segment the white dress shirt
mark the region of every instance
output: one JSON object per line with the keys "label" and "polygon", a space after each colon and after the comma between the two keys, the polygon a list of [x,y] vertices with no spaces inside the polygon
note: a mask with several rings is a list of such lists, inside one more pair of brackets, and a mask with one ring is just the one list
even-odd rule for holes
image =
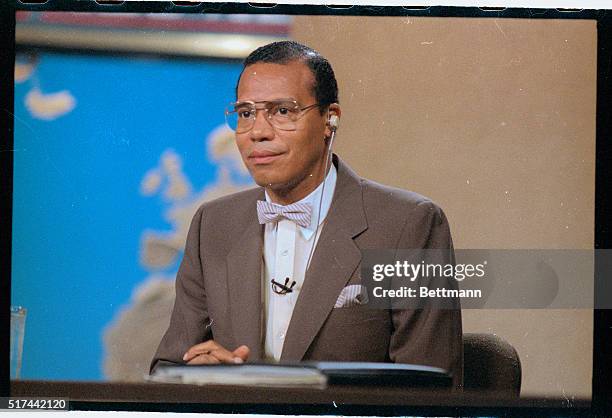
{"label": "white dress shirt", "polygon": [[[278,361],[280,358],[288,326],[298,297],[303,284],[311,252],[316,245],[322,229],[322,225],[330,208],[335,188],[337,176],[336,169],[333,164],[325,179],[325,188],[322,183],[298,203],[309,203],[312,207],[312,213],[310,225],[306,227],[299,226],[292,221],[285,219],[265,224],[264,241],[263,285],[264,291],[264,321],[265,325],[264,348],[265,359]],[[271,279],[283,284],[288,276],[290,284],[296,282],[292,292],[282,295],[276,293],[272,290]],[[266,191],[266,201],[271,202],[269,196]]]}

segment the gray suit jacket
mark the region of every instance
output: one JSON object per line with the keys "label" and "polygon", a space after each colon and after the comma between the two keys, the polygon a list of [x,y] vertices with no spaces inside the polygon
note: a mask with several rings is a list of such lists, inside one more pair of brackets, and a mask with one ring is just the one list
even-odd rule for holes
{"label": "gray suit jacket", "polygon": [[[388,310],[370,309],[364,306],[333,308],[344,286],[361,283],[360,271],[361,249],[390,249],[453,248],[448,222],[442,210],[431,201],[415,193],[381,185],[359,177],[345,164],[334,155],[338,176],[332,204],[291,318],[281,356],[281,361],[298,361],[302,360],[391,362],[421,364],[443,368],[453,373],[455,386],[461,387],[463,362],[461,313],[459,309]],[[262,266],[263,226],[258,223],[255,201],[265,199],[263,188],[255,188],[205,203],[196,212],[188,234],[184,257],[179,269],[176,282],[176,298],[169,326],[151,363],[151,370],[161,363],[183,363],[182,355],[193,345],[212,338],[230,351],[245,343],[251,350],[249,362],[263,358],[262,293]]]}

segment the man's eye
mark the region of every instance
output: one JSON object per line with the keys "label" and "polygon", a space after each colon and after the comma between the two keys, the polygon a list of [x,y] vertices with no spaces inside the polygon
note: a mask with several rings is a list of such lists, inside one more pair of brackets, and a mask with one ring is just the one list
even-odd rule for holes
{"label": "man's eye", "polygon": [[246,119],[250,118],[252,114],[251,110],[238,110],[237,113],[239,117],[239,118],[243,118]]}
{"label": "man's eye", "polygon": [[291,116],[294,112],[294,111],[293,107],[292,107],[281,105],[278,106],[272,109],[274,115],[279,116],[286,117]]}

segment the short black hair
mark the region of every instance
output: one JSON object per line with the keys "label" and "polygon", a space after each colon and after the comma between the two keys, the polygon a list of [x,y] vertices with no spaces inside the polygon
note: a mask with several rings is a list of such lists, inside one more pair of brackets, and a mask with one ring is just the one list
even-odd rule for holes
{"label": "short black hair", "polygon": [[318,52],[313,49],[294,41],[278,41],[260,47],[250,53],[243,63],[243,67],[236,86],[236,94],[237,96],[238,84],[243,72],[249,66],[258,63],[263,63],[286,64],[296,61],[303,62],[311,71],[314,77],[314,84],[312,87],[312,92],[319,106],[321,114],[325,112],[329,105],[335,103],[339,103],[338,94],[338,87],[334,72],[329,61]]}

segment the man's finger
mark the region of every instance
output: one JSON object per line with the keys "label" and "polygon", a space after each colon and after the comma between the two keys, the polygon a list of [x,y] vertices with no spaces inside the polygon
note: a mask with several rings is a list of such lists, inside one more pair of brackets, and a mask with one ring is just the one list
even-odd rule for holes
{"label": "man's finger", "polygon": [[247,360],[250,351],[247,346],[241,346],[233,352],[231,352],[220,345],[213,340],[209,340],[207,341],[193,346],[183,355],[183,360],[189,363],[191,360],[200,355],[209,355],[215,357],[222,363],[241,363]]}
{"label": "man's finger", "polygon": [[189,361],[188,360],[187,364],[192,365],[215,364],[219,364],[220,362],[218,359],[211,355],[205,354],[200,354],[202,355],[198,355]]}
{"label": "man's finger", "polygon": [[232,352],[232,354],[236,357],[240,358],[243,362],[247,360],[250,353],[250,349],[246,345],[242,345]]}
{"label": "man's finger", "polygon": [[222,363],[231,363],[229,364],[238,363],[242,363],[243,361],[241,358],[236,356],[231,352],[222,348],[221,348],[212,351],[211,350],[210,355],[216,358]]}
{"label": "man's finger", "polygon": [[216,349],[221,347],[213,340],[208,340],[208,341],[201,343],[195,345],[189,348],[187,352],[184,354],[183,359],[185,361],[189,361],[198,355],[203,354],[207,354]]}

